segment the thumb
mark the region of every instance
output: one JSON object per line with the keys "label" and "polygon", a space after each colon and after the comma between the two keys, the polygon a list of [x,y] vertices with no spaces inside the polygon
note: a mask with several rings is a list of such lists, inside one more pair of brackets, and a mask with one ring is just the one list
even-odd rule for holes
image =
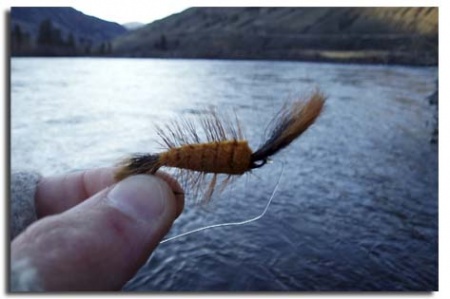
{"label": "thumb", "polygon": [[61,214],[44,218],[31,226],[14,240],[11,246],[12,289],[16,281],[24,281],[24,274],[29,279],[30,275],[37,279],[40,289],[61,291],[78,290],[119,290],[138,270],[168,231],[177,215],[176,201],[173,192],[164,181],[154,176],[138,175],[126,179],[111,187],[102,191],[75,207]]}

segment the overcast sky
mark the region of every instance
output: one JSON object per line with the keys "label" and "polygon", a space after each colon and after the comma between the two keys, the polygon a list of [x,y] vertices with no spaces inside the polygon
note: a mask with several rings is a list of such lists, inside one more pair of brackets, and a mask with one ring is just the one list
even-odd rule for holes
{"label": "overcast sky", "polygon": [[155,2],[135,0],[129,0],[131,1],[112,2],[109,6],[103,2],[96,4],[96,1],[81,1],[77,2],[72,6],[76,9],[88,15],[94,16],[108,21],[112,21],[121,24],[132,22],[149,23],[155,20],[163,18],[175,13],[181,12],[189,7],[181,1],[176,2],[174,1],[167,1],[162,5],[155,1]]}

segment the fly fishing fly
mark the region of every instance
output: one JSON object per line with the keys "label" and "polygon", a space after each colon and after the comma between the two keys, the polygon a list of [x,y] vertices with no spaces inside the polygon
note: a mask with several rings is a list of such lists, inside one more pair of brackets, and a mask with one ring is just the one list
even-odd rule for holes
{"label": "fly fishing fly", "polygon": [[162,167],[171,167],[179,170],[179,178],[183,184],[193,192],[194,198],[198,198],[201,203],[208,203],[216,189],[221,191],[234,179],[239,176],[265,165],[269,158],[287,146],[304,132],[314,122],[321,112],[326,98],[320,91],[316,90],[306,100],[300,99],[288,105],[284,105],[271,121],[267,140],[254,152],[243,135],[237,117],[232,121],[230,117],[221,116],[214,110],[210,110],[207,114],[202,116],[195,122],[183,119],[166,126],[157,128],[157,132],[166,148],[163,152],[152,154],[137,154],[123,161],[115,176],[117,180],[121,180],[131,175],[138,174],[153,174]]}

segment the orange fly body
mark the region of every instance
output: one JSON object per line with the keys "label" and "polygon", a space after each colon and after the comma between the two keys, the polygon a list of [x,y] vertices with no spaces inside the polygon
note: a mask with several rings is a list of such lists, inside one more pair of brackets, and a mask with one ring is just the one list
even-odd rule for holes
{"label": "orange fly body", "polygon": [[221,173],[234,175],[243,174],[249,170],[252,152],[246,141],[242,140],[225,141],[185,145],[178,148],[169,149],[167,152],[161,153],[159,160],[159,164],[169,167],[173,167],[211,173]]}
{"label": "orange fly body", "polygon": [[[307,129],[314,122],[321,112],[326,98],[320,91],[315,91],[306,101],[302,100],[296,101],[290,105],[286,105],[277,113],[272,121],[267,140],[257,150],[253,152],[242,134],[238,120],[235,117],[235,123],[231,122],[229,117],[221,116],[212,110],[198,120],[199,125],[184,119],[167,126],[157,128],[157,132],[167,150],[156,154],[138,154],[123,161],[115,176],[117,180],[122,180],[130,175],[143,173],[154,174],[160,167],[171,167],[179,169],[180,180],[193,192],[194,198],[203,193],[201,202],[208,202],[211,198],[217,185],[220,186],[219,191],[223,190],[227,184],[236,177],[264,165],[268,160],[268,158],[287,146]],[[201,136],[205,136],[207,141],[202,141]],[[223,176],[222,181],[219,176]],[[206,186],[206,190],[201,189]]]}

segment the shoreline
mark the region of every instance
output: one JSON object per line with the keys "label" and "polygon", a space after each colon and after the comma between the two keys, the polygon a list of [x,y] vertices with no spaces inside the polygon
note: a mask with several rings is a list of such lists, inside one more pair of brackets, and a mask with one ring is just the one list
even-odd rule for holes
{"label": "shoreline", "polygon": [[94,58],[117,59],[129,58],[132,59],[162,59],[175,60],[179,59],[194,60],[225,60],[248,61],[275,61],[298,62],[325,63],[347,64],[368,65],[385,65],[400,66],[423,67],[439,67],[438,62],[433,59],[421,60],[414,59],[415,57],[390,53],[378,53],[362,51],[314,51],[302,56],[293,57],[289,55],[285,57],[266,57],[256,56],[250,57],[245,55],[227,56],[223,56],[219,55],[215,56],[187,55],[133,55],[46,55],[22,55],[12,54],[9,58]]}

